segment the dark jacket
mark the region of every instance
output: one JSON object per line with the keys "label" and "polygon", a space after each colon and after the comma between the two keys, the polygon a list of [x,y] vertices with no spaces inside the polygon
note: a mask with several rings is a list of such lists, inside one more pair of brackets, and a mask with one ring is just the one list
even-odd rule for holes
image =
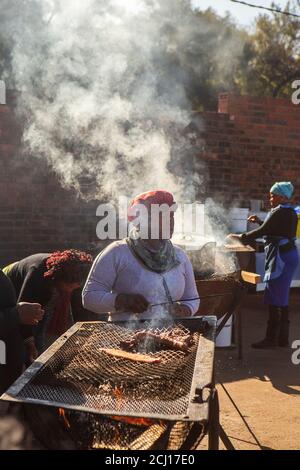
{"label": "dark jacket", "polygon": [[16,297],[13,285],[4,273],[0,269],[0,340],[2,341],[1,346],[5,345],[6,353],[6,364],[0,364],[0,393],[3,393],[16,379],[22,373],[22,338],[20,332],[20,323],[19,316],[16,305]]}
{"label": "dark jacket", "polygon": [[15,263],[14,264],[7,274],[14,286],[18,301],[24,301],[28,302],[39,303],[43,306],[47,304],[51,297],[52,291],[52,287],[51,282],[44,278],[44,274],[47,270],[46,265],[46,261],[50,254],[46,253],[42,253],[29,256]]}
{"label": "dark jacket", "polygon": [[[48,253],[39,253],[27,257],[15,263],[7,274],[14,286],[18,300],[21,301],[40,303],[43,307],[48,303],[51,298],[53,286],[51,281],[45,279],[44,274],[47,270],[46,261],[50,254]],[[95,320],[95,315],[82,307],[81,289],[76,289],[72,295],[72,311],[75,322],[78,321],[82,321]],[[37,327],[28,327],[22,326],[22,334],[24,338],[32,336]]]}
{"label": "dark jacket", "polygon": [[242,243],[249,243],[253,241],[258,238],[265,237],[279,237],[286,238],[291,240],[296,237],[296,235],[298,220],[297,214],[293,208],[279,206],[273,210],[270,215],[262,225],[258,228],[252,231],[242,234]]}
{"label": "dark jacket", "polygon": [[[14,286],[18,302],[25,302],[40,303],[43,307],[47,304],[51,297],[52,293],[52,286],[50,282],[44,278],[44,274],[47,270],[46,265],[46,261],[49,256],[48,252],[29,256],[17,262],[11,267],[7,273],[7,275]],[[36,327],[21,325],[21,334],[24,339],[28,337],[33,336],[36,329]]]}

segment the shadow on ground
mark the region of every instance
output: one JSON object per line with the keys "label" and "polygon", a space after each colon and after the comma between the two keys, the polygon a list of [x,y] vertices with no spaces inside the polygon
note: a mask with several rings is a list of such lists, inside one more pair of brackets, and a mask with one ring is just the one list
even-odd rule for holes
{"label": "shadow on ground", "polygon": [[[300,365],[296,365],[292,363],[292,355],[295,350],[288,348],[278,348],[274,350],[258,350],[251,348],[251,343],[264,338],[268,314],[267,307],[263,303],[263,294],[247,295],[242,307],[243,335],[243,361],[237,360],[237,353],[233,350],[225,350],[219,349],[216,351],[217,371],[217,380],[225,383],[247,379],[254,377],[263,382],[266,381],[271,382],[273,387],[283,393],[296,395],[300,395]],[[296,291],[291,294],[290,335],[291,344],[294,340],[300,340],[300,292]]]}

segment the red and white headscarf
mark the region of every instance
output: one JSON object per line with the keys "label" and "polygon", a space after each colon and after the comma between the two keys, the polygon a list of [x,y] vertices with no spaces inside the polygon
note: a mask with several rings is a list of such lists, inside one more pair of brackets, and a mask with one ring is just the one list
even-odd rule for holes
{"label": "red and white headscarf", "polygon": [[[176,252],[170,240],[168,239],[162,239],[159,249],[155,252],[147,247],[141,238],[133,236],[136,232],[137,228],[133,228],[130,235],[127,239],[128,245],[135,256],[149,269],[158,273],[163,273],[177,266],[180,262],[177,258]],[[177,208],[173,195],[169,192],[162,190],[155,190],[143,193],[135,197],[132,201],[128,210],[128,219],[130,223],[138,219],[138,212],[141,204],[145,205],[149,209],[152,204],[158,205],[160,206],[167,205],[175,212]]]}
{"label": "red and white headscarf", "polygon": [[163,190],[152,190],[140,194],[133,199],[128,209],[128,218],[129,222],[133,221],[137,216],[137,209],[140,204],[150,205],[153,204],[159,205],[166,204],[170,207],[174,206],[174,212],[177,208],[177,206],[173,194],[167,191]]}

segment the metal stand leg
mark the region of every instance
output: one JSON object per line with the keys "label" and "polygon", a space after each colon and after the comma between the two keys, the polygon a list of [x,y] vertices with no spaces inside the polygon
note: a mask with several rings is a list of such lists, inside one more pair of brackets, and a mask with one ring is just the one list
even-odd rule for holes
{"label": "metal stand leg", "polygon": [[221,439],[224,445],[227,450],[235,450],[235,449],[232,443],[225,432],[219,421],[219,404],[218,393],[216,389],[214,389],[210,402],[209,422],[208,437],[208,450],[219,450],[219,439]]}
{"label": "metal stand leg", "polygon": [[219,426],[220,428],[219,419],[219,407],[218,392],[214,387],[210,401],[209,419],[208,442],[208,450],[219,450]]}

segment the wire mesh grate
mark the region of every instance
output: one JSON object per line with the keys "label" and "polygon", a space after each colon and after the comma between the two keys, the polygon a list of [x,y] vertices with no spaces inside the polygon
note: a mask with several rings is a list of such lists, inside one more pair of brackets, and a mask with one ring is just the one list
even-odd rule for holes
{"label": "wire mesh grate", "polygon": [[52,402],[58,406],[97,412],[108,415],[116,414],[129,415],[141,414],[158,416],[186,415],[189,403],[198,345],[201,347],[203,324],[201,319],[192,322],[192,327],[188,321],[176,322],[171,326],[158,328],[160,332],[173,332],[178,338],[189,335],[193,338],[187,352],[161,348],[149,353],[154,357],[159,358],[160,362],[151,364],[129,361],[128,359],[111,357],[103,352],[101,348],[119,348],[120,342],[128,340],[135,332],[146,329],[151,329],[151,324],[137,322],[133,325],[101,322],[97,323],[83,323],[51,357],[43,366],[18,393],[18,398],[42,404]]}

